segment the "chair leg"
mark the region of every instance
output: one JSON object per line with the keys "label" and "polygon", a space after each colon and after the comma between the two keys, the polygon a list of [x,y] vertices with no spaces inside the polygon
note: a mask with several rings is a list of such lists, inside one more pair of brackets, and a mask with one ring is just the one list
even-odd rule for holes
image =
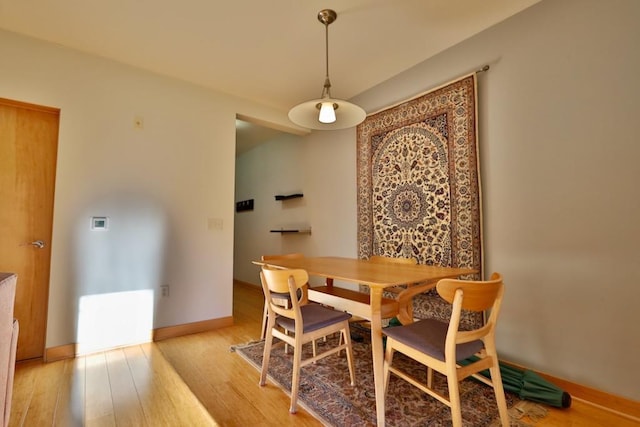
{"label": "chair leg", "polygon": [[493,364],[490,368],[491,381],[493,385],[495,395],[500,417],[502,427],[509,427],[510,423],[504,391],[497,355],[494,351],[494,355],[488,357],[493,357]]}
{"label": "chair leg", "polygon": [[295,342],[293,358],[293,366],[291,390],[291,404],[289,412],[293,414],[297,412],[297,401],[299,384],[300,378],[301,360],[302,348],[302,344],[300,340],[296,340]]}
{"label": "chair leg", "polygon": [[387,337],[386,347],[385,352],[384,365],[384,392],[386,397],[390,376],[390,368],[392,364],[393,360],[394,353],[395,351],[393,347],[393,340],[389,337]]}
{"label": "chair leg", "polygon": [[[291,308],[291,302],[287,300],[284,305],[285,308],[287,309]],[[288,352],[288,343],[285,342],[284,347],[284,353],[287,354]],[[287,336],[289,333],[288,334],[288,330],[285,329],[284,332]]]}
{"label": "chair leg", "polygon": [[260,382],[259,381],[260,386],[264,386],[266,383],[267,374],[269,361],[270,361],[270,355],[272,344],[273,337],[271,332],[275,322],[271,321],[268,321],[263,355],[263,359],[261,371]]}
{"label": "chair leg", "polygon": [[455,371],[447,373],[448,388],[450,405],[451,412],[452,418],[452,423],[453,427],[462,427],[461,404],[459,393],[459,385]]}
{"label": "chair leg", "polygon": [[344,335],[345,339],[347,360],[349,368],[350,378],[350,385],[353,386],[355,385],[354,361],[352,347],[351,338],[349,332],[349,325],[348,321],[345,321],[345,325],[341,332],[341,336]]}
{"label": "chair leg", "polygon": [[267,325],[268,311],[267,304],[266,300],[265,300],[262,323],[260,339],[262,340],[266,338]]}

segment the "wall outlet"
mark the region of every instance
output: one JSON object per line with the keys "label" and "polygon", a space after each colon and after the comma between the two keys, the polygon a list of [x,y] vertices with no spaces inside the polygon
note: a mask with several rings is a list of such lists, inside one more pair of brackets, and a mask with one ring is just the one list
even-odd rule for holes
{"label": "wall outlet", "polygon": [[170,295],[169,289],[169,285],[163,285],[159,288],[161,288],[161,297],[166,298],[164,297],[169,297]]}

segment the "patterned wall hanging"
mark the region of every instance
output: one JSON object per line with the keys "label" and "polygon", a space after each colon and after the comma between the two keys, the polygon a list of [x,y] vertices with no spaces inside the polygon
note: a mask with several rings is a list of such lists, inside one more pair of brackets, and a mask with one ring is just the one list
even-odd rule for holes
{"label": "patterned wall hanging", "polygon": [[[467,278],[479,280],[482,276],[482,231],[480,186],[476,122],[476,73],[372,115],[357,127],[357,177],[359,258],[367,258],[373,255],[416,258],[420,264],[475,268],[481,273]],[[433,312],[434,307],[421,307],[425,310]]]}

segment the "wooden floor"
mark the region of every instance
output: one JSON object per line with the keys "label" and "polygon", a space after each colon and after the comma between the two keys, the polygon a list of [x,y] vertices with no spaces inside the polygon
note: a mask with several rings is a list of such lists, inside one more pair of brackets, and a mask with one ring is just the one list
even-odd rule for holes
{"label": "wooden floor", "polygon": [[[259,373],[238,355],[230,351],[230,346],[256,339],[259,335],[263,299],[259,288],[236,283],[234,287],[234,326],[215,331],[166,340],[47,364],[37,363],[19,364],[16,371],[10,426],[238,426],[321,426],[321,424],[302,409],[295,415],[288,414],[289,398],[279,389],[270,383],[265,387],[258,387]],[[550,408],[547,417],[537,423],[535,427],[566,426],[638,427],[638,423],[574,399],[574,405],[568,411]]]}

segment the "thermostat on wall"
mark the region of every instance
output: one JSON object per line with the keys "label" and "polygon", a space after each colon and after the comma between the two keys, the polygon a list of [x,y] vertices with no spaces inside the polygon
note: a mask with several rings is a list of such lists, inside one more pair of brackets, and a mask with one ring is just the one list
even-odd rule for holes
{"label": "thermostat on wall", "polygon": [[92,217],[91,220],[91,229],[94,230],[107,230],[108,228],[108,217]]}

